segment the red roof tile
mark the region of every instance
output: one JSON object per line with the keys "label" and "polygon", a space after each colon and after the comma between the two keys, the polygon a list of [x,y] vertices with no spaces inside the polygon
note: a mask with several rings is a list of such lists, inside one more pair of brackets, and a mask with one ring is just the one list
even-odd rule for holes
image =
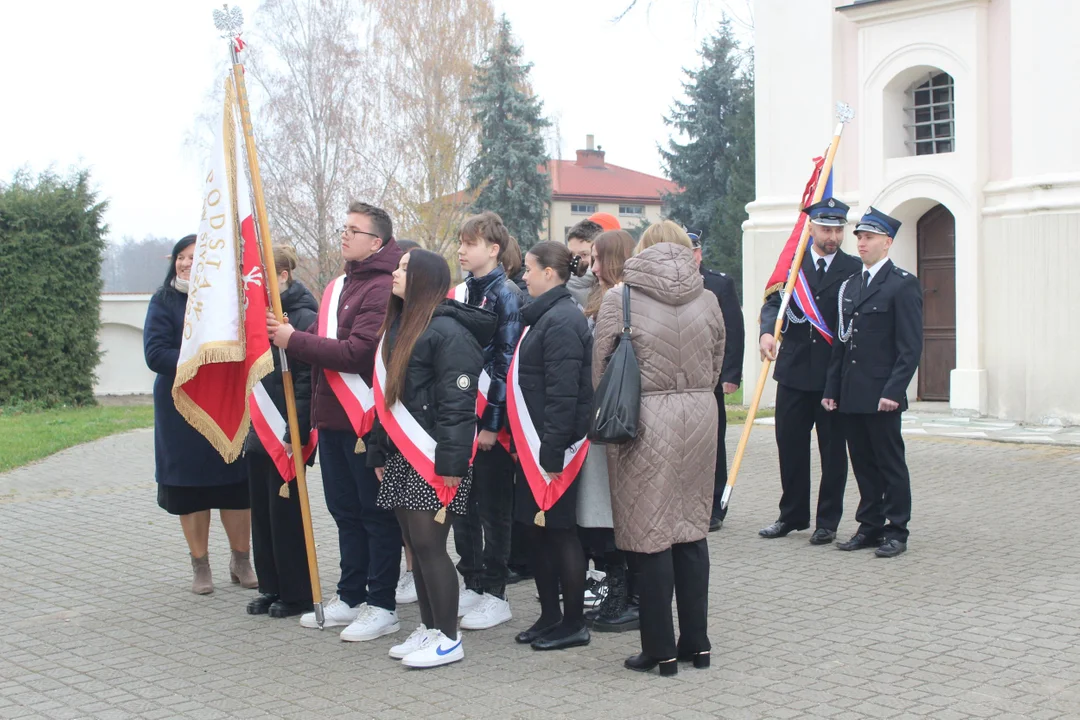
{"label": "red roof tile", "polygon": [[678,186],[669,180],[607,163],[602,166],[585,166],[570,160],[553,160],[548,163],[551,174],[553,200],[579,199],[616,201],[623,200],[632,200],[646,204],[660,204],[662,194],[678,191]]}

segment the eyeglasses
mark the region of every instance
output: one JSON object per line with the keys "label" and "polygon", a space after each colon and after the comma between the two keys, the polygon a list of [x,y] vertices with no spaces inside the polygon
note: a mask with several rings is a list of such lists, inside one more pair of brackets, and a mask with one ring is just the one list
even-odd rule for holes
{"label": "eyeglasses", "polygon": [[355,228],[347,227],[342,227],[337,229],[338,234],[343,235],[347,235],[352,238],[358,235],[366,235],[375,238],[380,238],[378,234],[360,230]]}

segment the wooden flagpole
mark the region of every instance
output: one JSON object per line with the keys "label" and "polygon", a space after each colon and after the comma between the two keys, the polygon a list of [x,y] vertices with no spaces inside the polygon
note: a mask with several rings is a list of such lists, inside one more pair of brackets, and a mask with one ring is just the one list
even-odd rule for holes
{"label": "wooden flagpole", "polygon": [[[215,25],[229,42],[232,70],[243,130],[252,191],[254,196],[256,221],[263,252],[269,296],[274,314],[280,323],[284,318],[262,183],[243,69],[238,53],[243,46],[240,36],[243,21],[241,10],[237,7],[230,8],[226,5],[223,10],[214,10]],[[314,609],[317,623],[321,630],[324,626],[324,617],[321,587],[306,478],[306,468],[300,435],[293,379],[289,368],[285,351],[279,349],[282,365],[282,373],[290,439],[300,503]],[[282,492],[287,497],[288,487],[286,483]]]}
{"label": "wooden flagpole", "polygon": [[[737,477],[771,366],[772,360],[766,357],[763,361],[756,388],[736,451],[721,501],[721,508],[726,509]],[[782,336],[782,327],[806,249],[811,223],[806,221],[799,243],[796,248],[784,290],[784,294],[774,327],[775,347],[778,351]],[[854,111],[847,105],[838,101],[836,116],[838,120],[831,143],[828,149],[820,175],[812,197],[811,204],[819,202],[823,196],[845,125],[854,117]]]}

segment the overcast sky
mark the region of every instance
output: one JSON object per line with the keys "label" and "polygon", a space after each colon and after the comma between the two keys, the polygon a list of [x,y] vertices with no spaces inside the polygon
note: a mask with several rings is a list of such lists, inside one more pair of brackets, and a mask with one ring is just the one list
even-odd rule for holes
{"label": "overcast sky", "polygon": [[[197,0],[156,4],[142,0],[41,0],[18,2],[3,0],[0,12],[0,63],[5,106],[0,115],[0,178],[7,182],[17,169],[88,167],[102,197],[109,200],[110,239],[156,235],[175,238],[194,231],[201,208],[199,191],[206,158],[185,143],[208,91],[217,81],[215,66],[226,52],[213,27],[211,12],[221,3]],[[549,117],[560,126],[562,158],[570,158],[592,132],[612,163],[655,174],[662,174],[656,146],[670,136],[662,119],[681,90],[682,68],[697,66],[700,43],[715,30],[725,7],[749,24],[748,0],[643,0],[619,23],[612,22],[631,0],[494,0],[497,11],[506,13],[528,60],[534,63],[532,81]],[[250,19],[259,5],[257,0],[235,2]],[[750,39],[748,26],[740,26],[740,33]]]}

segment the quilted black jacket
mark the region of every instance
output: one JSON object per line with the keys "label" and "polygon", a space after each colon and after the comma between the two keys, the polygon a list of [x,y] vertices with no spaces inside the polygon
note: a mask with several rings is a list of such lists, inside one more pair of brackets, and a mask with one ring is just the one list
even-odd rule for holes
{"label": "quilted black jacket", "polygon": [[483,346],[484,368],[490,377],[490,385],[487,398],[488,404],[479,423],[479,429],[497,432],[505,426],[506,379],[509,366],[521,333],[522,326],[521,313],[522,301],[519,288],[506,278],[504,267],[498,266],[490,273],[481,277],[469,277],[467,281],[467,305],[481,307],[494,313],[496,317],[496,325],[493,337]]}

